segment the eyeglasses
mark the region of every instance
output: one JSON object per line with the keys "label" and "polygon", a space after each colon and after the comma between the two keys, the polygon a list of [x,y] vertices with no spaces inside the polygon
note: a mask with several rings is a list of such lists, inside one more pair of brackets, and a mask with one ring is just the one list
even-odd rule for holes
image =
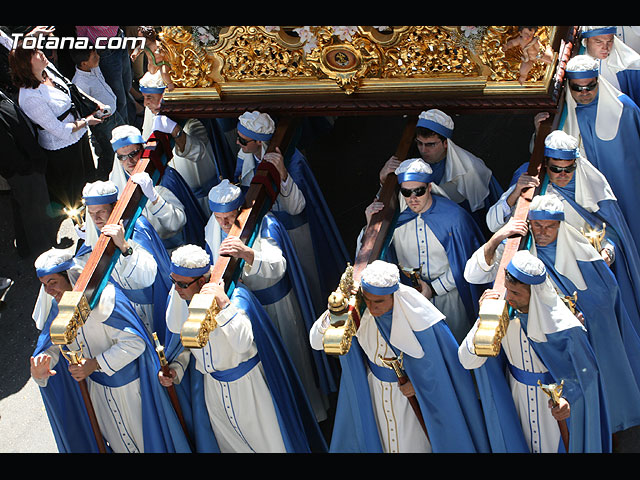
{"label": "eyeglasses", "polygon": [[427,186],[422,186],[414,189],[400,188],[400,191],[403,196],[408,198],[409,197],[414,193],[416,197],[420,197],[425,194],[427,190]]}
{"label": "eyeglasses", "polygon": [[129,159],[133,159],[135,157],[142,151],[142,147],[139,147],[139,148],[127,154],[117,154],[117,157],[119,161],[123,162]]}
{"label": "eyeglasses", "polygon": [[238,135],[236,136],[238,143],[239,143],[243,146],[247,146],[250,142],[256,141],[253,139],[246,139]]}
{"label": "eyeglasses", "polygon": [[571,173],[575,171],[577,167],[575,163],[569,166],[563,167],[562,167],[554,165],[549,165],[548,167],[551,172],[556,173]]}
{"label": "eyeglasses", "polygon": [[187,283],[174,279],[171,275],[170,278],[173,284],[181,289],[186,289],[201,278],[202,278],[202,275],[188,283]]}
{"label": "eyeglasses", "polygon": [[570,89],[574,91],[579,92],[586,91],[590,91],[594,90],[597,86],[598,84],[597,80],[585,86],[578,85],[571,83],[569,85]]}

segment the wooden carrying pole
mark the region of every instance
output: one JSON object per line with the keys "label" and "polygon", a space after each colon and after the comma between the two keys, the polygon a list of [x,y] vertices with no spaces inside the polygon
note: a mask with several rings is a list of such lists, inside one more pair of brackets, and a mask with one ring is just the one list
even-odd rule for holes
{"label": "wooden carrying pole", "polygon": [[[517,251],[525,247],[527,237],[516,236],[506,240],[504,251],[493,287],[501,295],[496,299],[484,299],[480,307],[478,328],[474,338],[475,353],[479,356],[497,356],[500,351],[501,340],[506,332],[508,320],[508,309],[505,299],[505,269]],[[534,149],[531,156],[527,173],[529,175],[538,177],[541,185],[544,178],[544,173],[542,168],[544,157],[544,143],[545,139],[552,129],[552,119],[550,118],[541,123],[535,140]],[[512,218],[526,221],[531,201],[541,187],[524,189],[518,199]]]}
{"label": "wooden carrying pole", "polygon": [[[275,166],[263,160],[258,165],[241,209],[228,235],[230,237],[238,237],[246,245],[250,245],[264,215],[269,211],[279,194],[280,176]],[[191,348],[202,348],[207,344],[209,335],[216,327],[215,317],[218,311],[214,296],[209,294],[197,293],[192,299],[189,305],[189,315],[181,330],[181,340],[184,347]],[[219,256],[211,269],[210,283],[218,284],[222,282],[229,297],[240,275],[241,259],[227,256]],[[285,155],[290,145],[299,122],[296,117],[283,117],[278,123],[271,139],[266,153],[273,152],[277,147]]]}

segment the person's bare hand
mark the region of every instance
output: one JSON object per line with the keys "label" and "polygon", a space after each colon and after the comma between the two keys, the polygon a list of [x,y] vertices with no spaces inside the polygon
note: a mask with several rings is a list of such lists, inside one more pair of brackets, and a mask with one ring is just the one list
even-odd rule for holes
{"label": "person's bare hand", "polygon": [[168,375],[163,372],[161,369],[158,373],[158,379],[160,383],[163,387],[168,387],[172,386],[177,375],[176,371],[173,369],[169,368],[168,371]]}
{"label": "person's bare hand", "polygon": [[398,386],[400,390],[406,397],[410,397],[415,396],[415,390],[411,382],[409,381],[404,384]]}
{"label": "person's bare hand", "polygon": [[560,398],[557,406],[553,406],[553,402],[549,399],[549,408],[551,409],[551,413],[554,418],[559,421],[565,420],[570,417],[570,405],[568,401],[564,398]]}
{"label": "person's bare hand", "polygon": [[47,378],[56,374],[56,371],[50,369],[51,361],[51,356],[43,353],[33,357],[33,355],[30,359],[30,363],[31,365],[30,370],[31,376],[35,379],[43,379]]}
{"label": "person's bare hand", "polygon": [[128,247],[126,243],[123,222],[121,219],[118,224],[107,224],[102,227],[101,232],[112,239],[116,247],[122,251],[126,250]]}
{"label": "person's bare hand", "polygon": [[397,168],[401,162],[396,156],[391,156],[384,165],[379,174],[380,183],[383,184],[385,181],[389,173],[394,173]]}
{"label": "person's bare hand", "polygon": [[239,238],[230,236],[222,241],[219,248],[219,255],[222,256],[232,256],[231,257],[244,259],[249,265],[253,264],[254,258],[254,253],[253,249],[244,244]]}
{"label": "person's bare hand", "polygon": [[375,214],[381,211],[384,207],[384,203],[380,201],[376,200],[373,201],[365,210],[366,223],[369,225],[372,217]]}
{"label": "person's bare hand", "polygon": [[211,282],[204,284],[200,291],[201,294],[213,295],[219,308],[223,308],[231,302],[225,291],[223,282],[222,281],[218,283]]}
{"label": "person's bare hand", "polygon": [[288,173],[284,163],[284,158],[280,151],[278,147],[276,147],[275,151],[269,152],[263,156],[263,160],[268,162],[274,165],[278,171],[280,175],[282,182],[286,181],[288,177]]}
{"label": "person's bare hand", "polygon": [[82,358],[79,364],[76,365],[72,364],[69,365],[69,372],[74,379],[79,382],[85,379],[91,375],[98,367],[98,363],[96,359],[92,359]]}

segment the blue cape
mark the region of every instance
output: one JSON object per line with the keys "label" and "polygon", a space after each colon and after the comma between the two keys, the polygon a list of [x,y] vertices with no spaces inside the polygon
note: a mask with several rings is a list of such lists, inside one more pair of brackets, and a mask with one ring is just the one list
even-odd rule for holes
{"label": "blue cape", "polygon": [[619,85],[619,90],[625,94],[636,104],[640,104],[640,70],[634,69],[626,69],[618,72],[616,75]]}
{"label": "blue cape", "polygon": [[[414,332],[425,353],[423,358],[418,359],[405,354],[403,358],[404,369],[414,387],[434,453],[472,453],[489,452],[488,438],[472,377],[460,364],[457,354],[457,342],[444,322],[440,321],[426,330]],[[342,373],[330,450],[336,453],[379,453],[383,451],[373,410],[367,378],[367,359],[355,336],[348,353],[340,357]],[[379,330],[388,337],[390,329],[390,311],[377,321]]]}
{"label": "blue cape", "polygon": [[[120,289],[116,286],[116,303],[112,314],[105,322],[112,327],[133,332],[145,341],[146,348],[142,355],[128,366],[110,377],[110,382],[117,382],[119,376],[125,375],[130,368],[136,368],[139,374],[142,405],[142,417],[144,437],[144,449],[146,453],[189,453],[190,448],[176,414],[166,393],[156,377],[161,365],[152,342],[135,311]],[[55,370],[57,374],[49,378],[48,385],[40,390],[58,448],[61,453],[99,453],[78,384],[69,374],[67,360],[61,355]],[[48,318],[40,335],[33,356],[38,355],[52,345],[49,333],[50,326],[59,311],[54,301]],[[101,384],[106,374],[95,372],[90,377]]]}
{"label": "blue cape", "polygon": [[555,242],[547,246],[536,246],[537,256],[545,265],[550,276],[563,295],[571,295],[577,291],[576,307],[584,316],[588,338],[596,357],[603,384],[608,406],[611,432],[616,432],[640,424],[640,340],[633,327],[621,298],[621,294],[614,276],[604,261],[577,262],[588,289],[579,291],[572,282],[555,269],[556,247]]}
{"label": "blue cape", "polygon": [[[272,395],[287,452],[294,453],[327,452],[327,447],[301,382],[279,335],[267,313],[252,293],[242,284],[238,284],[230,296],[231,301],[236,307],[245,311],[250,318],[259,357],[264,369],[266,380]],[[195,362],[192,356],[189,368],[180,384],[175,387],[179,393],[188,424],[196,443],[197,452],[220,452],[211,426],[204,398],[204,382],[203,375],[195,369]],[[166,352],[169,362],[183,350],[178,338]]]}
{"label": "blue cape", "polygon": [[[469,213],[454,202],[447,198],[436,195],[432,195],[433,202],[430,208],[420,215],[445,249],[458,292],[465,306],[471,327],[477,318],[478,310],[478,303],[481,293],[490,286],[471,284],[464,279],[464,270],[467,261],[480,246],[484,244],[484,238],[480,229]],[[417,214],[407,207],[398,217],[395,229],[417,218]],[[388,255],[392,258],[393,254],[389,251]]]}
{"label": "blue cape", "polygon": [[[252,291],[262,305],[267,305],[275,302],[286,295],[289,291],[293,289],[302,313],[306,332],[310,331],[317,317],[314,308],[305,277],[296,252],[285,228],[273,213],[264,216],[261,226],[261,234],[263,238],[270,238],[276,241],[286,260],[287,266],[285,277],[276,285],[261,291]],[[313,349],[307,344],[314,360],[314,370],[318,378],[318,385],[322,392],[328,393],[336,391],[338,373],[328,357],[322,352]]]}
{"label": "blue cape", "polygon": [[[557,384],[564,380],[563,396],[568,400],[571,406],[571,415],[567,422],[569,429],[569,453],[607,453],[611,451],[611,435],[603,389],[595,357],[585,332],[579,326],[552,334],[547,334],[547,342],[538,343],[531,340],[531,346],[546,366]],[[474,370],[493,453],[529,453],[529,449],[523,434],[506,375],[506,357],[503,350],[497,357],[489,357],[482,366]],[[527,315],[519,314],[523,328],[526,332]],[[564,451],[564,447],[560,441],[559,451]]]}
{"label": "blue cape", "polygon": [[616,137],[608,141],[599,140],[595,130],[598,98],[586,105],[577,104],[575,111],[587,159],[605,176],[617,198],[621,210],[636,242],[640,242],[640,211],[635,200],[637,187],[640,183],[640,109],[627,95],[621,94],[618,98],[624,106]]}

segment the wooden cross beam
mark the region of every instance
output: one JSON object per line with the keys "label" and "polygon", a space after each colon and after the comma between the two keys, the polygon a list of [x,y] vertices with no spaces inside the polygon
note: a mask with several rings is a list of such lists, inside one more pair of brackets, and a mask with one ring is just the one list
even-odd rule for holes
{"label": "wooden cross beam", "polygon": [[[268,162],[263,161],[258,164],[252,181],[245,197],[244,203],[228,235],[230,237],[238,237],[246,245],[251,246],[257,231],[265,214],[269,212],[279,193],[280,181],[280,176],[276,168]],[[181,343],[188,348],[202,348],[207,344],[210,334],[217,326],[215,319],[218,309],[214,296],[210,294],[198,293],[192,299],[189,305],[189,315],[181,330]],[[230,296],[240,275],[242,263],[240,259],[233,257],[219,256],[212,267],[210,282],[217,284],[223,281],[226,293]],[[291,143],[300,120],[295,117],[284,117],[278,121],[274,134],[269,142],[267,153],[279,148],[284,155]]]}

